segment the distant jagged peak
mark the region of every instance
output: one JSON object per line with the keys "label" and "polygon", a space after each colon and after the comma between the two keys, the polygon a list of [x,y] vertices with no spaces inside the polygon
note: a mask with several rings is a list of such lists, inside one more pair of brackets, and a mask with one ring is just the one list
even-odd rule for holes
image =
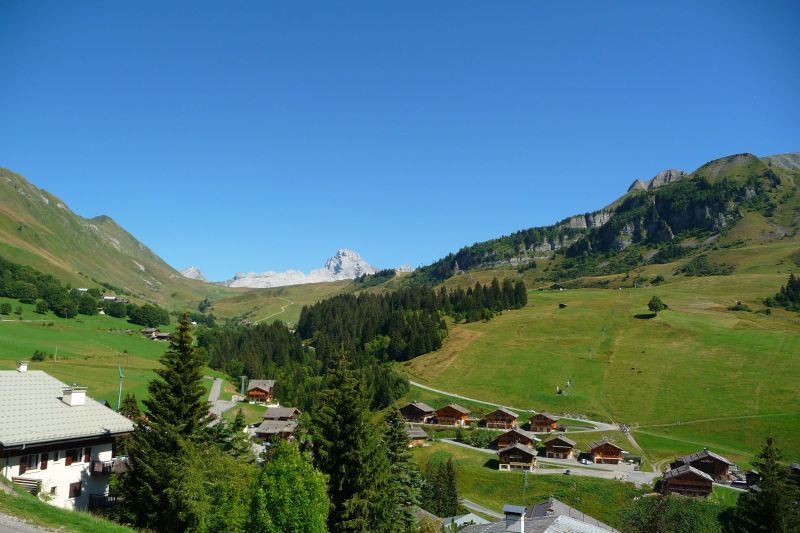
{"label": "distant jagged peak", "polygon": [[207,278],[203,274],[199,268],[195,266],[191,266],[181,271],[180,270],[180,274],[185,277],[191,279],[206,282],[208,282]]}
{"label": "distant jagged peak", "polygon": [[800,152],[793,153],[789,153],[772,155],[761,158],[764,161],[770,166],[775,166],[789,170],[800,170]]}
{"label": "distant jagged peak", "polygon": [[636,190],[651,191],[668,184],[676,182],[682,179],[688,175],[685,171],[674,169],[669,169],[660,172],[655,176],[649,180],[644,181],[640,179],[637,179],[632,183],[627,192],[631,192]]}

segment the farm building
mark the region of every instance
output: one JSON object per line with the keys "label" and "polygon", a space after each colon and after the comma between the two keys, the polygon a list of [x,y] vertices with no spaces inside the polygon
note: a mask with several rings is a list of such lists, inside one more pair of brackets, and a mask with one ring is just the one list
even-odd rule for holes
{"label": "farm building", "polygon": [[529,419],[530,427],[530,431],[535,432],[550,432],[557,429],[558,417],[555,416],[547,412],[542,412],[531,416]]}
{"label": "farm building", "polygon": [[594,463],[613,464],[619,464],[622,460],[622,448],[604,439],[592,443],[588,446]]}
{"label": "farm building", "polygon": [[534,448],[540,440],[531,432],[526,431],[516,427],[498,436],[495,440],[495,445],[500,449],[519,443],[529,447]]}
{"label": "farm building", "polygon": [[688,464],[684,464],[669,471],[664,474],[663,481],[670,492],[681,494],[688,496],[708,496],[712,491],[714,479],[708,474]]}
{"label": "farm building", "polygon": [[280,421],[297,420],[302,412],[298,409],[293,407],[268,407],[265,412],[262,418],[265,420],[276,420]]}
{"label": "farm building", "polygon": [[84,387],[69,386],[41,371],[28,371],[26,365],[20,364],[17,371],[0,371],[0,473],[15,484],[29,491],[47,496],[46,501],[52,505],[68,509],[87,509],[94,505],[105,506],[109,501],[109,474],[123,470],[128,464],[114,456],[114,442],[117,437],[130,433],[133,429],[133,422],[88,397]]}
{"label": "farm building", "polygon": [[406,428],[406,432],[408,436],[409,440],[409,447],[422,446],[429,436],[427,434],[422,428],[409,425]]}
{"label": "farm building", "polygon": [[435,410],[427,404],[420,402],[412,402],[399,409],[400,413],[408,422],[419,423],[429,423],[435,414]]}
{"label": "farm building", "polygon": [[484,418],[487,428],[504,429],[509,429],[515,427],[517,423],[518,415],[515,413],[503,407],[501,407],[491,413],[487,414]]}
{"label": "farm building", "polygon": [[689,465],[696,469],[709,475],[715,480],[722,481],[726,481],[731,479],[730,468],[734,464],[725,458],[705,448],[704,450],[681,458],[677,458],[671,465],[672,469],[685,465]]}
{"label": "farm building", "polygon": [[509,470],[514,469],[533,470],[537,464],[536,454],[537,452],[533,449],[520,443],[516,443],[498,451],[499,463],[498,470]]}
{"label": "farm building", "polygon": [[575,441],[562,436],[557,436],[543,443],[546,449],[546,457],[550,458],[565,459],[572,459],[575,455]]}
{"label": "farm building", "polygon": [[275,381],[273,380],[249,380],[247,392],[247,398],[249,402],[264,403],[268,403],[273,401],[273,392]]}
{"label": "farm building", "polygon": [[451,403],[437,410],[436,411],[436,423],[443,425],[458,425],[462,426],[466,425],[470,411],[467,409],[455,403]]}

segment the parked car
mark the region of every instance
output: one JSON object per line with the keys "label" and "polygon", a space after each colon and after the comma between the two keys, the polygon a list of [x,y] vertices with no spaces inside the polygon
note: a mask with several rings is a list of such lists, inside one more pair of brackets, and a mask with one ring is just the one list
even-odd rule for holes
{"label": "parked car", "polygon": [[564,472],[564,475],[570,475],[571,473],[570,469],[566,469]]}
{"label": "parked car", "polygon": [[591,464],[591,463],[588,459],[584,458],[583,458],[578,461],[582,464],[587,465]]}

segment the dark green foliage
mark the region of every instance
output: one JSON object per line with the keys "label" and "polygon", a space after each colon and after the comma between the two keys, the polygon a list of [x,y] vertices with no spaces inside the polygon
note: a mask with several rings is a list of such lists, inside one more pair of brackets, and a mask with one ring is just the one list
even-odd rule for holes
{"label": "dark green foliage", "polygon": [[786,285],[781,287],[780,291],[774,296],[765,300],[765,304],[771,307],[782,307],[791,311],[800,311],[800,278],[791,273]]}
{"label": "dark green foliage", "polygon": [[672,262],[685,256],[692,251],[691,248],[681,246],[677,244],[671,243],[660,248],[656,254],[652,257],[651,262],[661,264]]}
{"label": "dark green foliage", "polygon": [[674,495],[660,496],[641,498],[633,502],[624,513],[623,521],[625,525],[622,529],[627,532],[634,533],[716,533],[721,529],[718,521],[719,507],[715,505],[700,499]]}
{"label": "dark green foliage", "polygon": [[8,302],[3,302],[0,306],[0,314],[6,315],[10,315],[12,311],[12,307],[10,303]]}
{"label": "dark green foliage", "polygon": [[120,408],[120,414],[132,420],[135,420],[142,415],[135,393],[127,393],[123,399]]}
{"label": "dark green foliage", "polygon": [[130,323],[141,325],[147,327],[156,327],[160,325],[168,325],[170,321],[168,311],[155,305],[147,304],[140,306],[129,304],[127,308]]}
{"label": "dark green foliage", "polygon": [[455,437],[457,441],[479,448],[487,448],[494,439],[495,438],[495,434],[489,430],[474,428],[470,430],[465,430],[459,427],[457,428]]}
{"label": "dark green foliage", "polygon": [[750,312],[751,310],[748,305],[741,302],[742,301],[737,301],[736,305],[730,306],[729,305],[728,310],[733,311],[741,311]]}
{"label": "dark green foliage", "polygon": [[40,350],[35,350],[32,355],[31,357],[31,361],[38,362],[44,361],[46,357],[46,353]]}
{"label": "dark green foliage", "polygon": [[80,294],[80,292],[77,296],[77,300],[78,310],[79,314],[88,315],[97,315],[98,304],[97,299],[89,294]]}
{"label": "dark green foliage", "polygon": [[47,303],[43,300],[38,300],[36,303],[35,312],[39,314],[46,314],[48,309],[47,307]]}
{"label": "dark green foliage", "polygon": [[260,473],[254,486],[252,492],[248,526],[249,531],[264,533],[323,533],[327,531],[326,526],[330,503],[328,499],[325,476],[313,467],[309,457],[298,448],[297,444],[279,441],[270,448],[267,461]]}
{"label": "dark green foliage", "polygon": [[705,276],[728,275],[732,273],[735,267],[724,265],[718,265],[711,263],[711,262],[706,255],[700,255],[694,258],[693,258],[677,271],[676,273],[683,273],[688,276]]}
{"label": "dark green foliage", "polygon": [[422,481],[419,470],[408,447],[408,436],[406,432],[406,422],[397,408],[393,407],[385,417],[386,429],[384,439],[390,465],[390,482],[392,486],[390,491],[393,501],[392,507],[398,514],[390,520],[394,526],[391,530],[400,533],[413,532],[416,521],[414,511],[419,504],[419,494]]}
{"label": "dark green foliage", "polygon": [[331,532],[391,531],[392,525],[389,520],[399,515],[391,490],[390,465],[386,448],[380,435],[371,421],[366,394],[362,383],[348,367],[347,359],[342,355],[328,374],[326,387],[321,393],[313,411],[310,431],[313,441],[315,466],[329,478],[328,492],[331,504],[328,525]]}
{"label": "dark green foliage", "polygon": [[657,315],[658,313],[666,308],[666,306],[658,295],[654,295],[648,303],[648,308],[653,314]]}
{"label": "dark green foliage", "polygon": [[449,455],[447,461],[431,460],[426,466],[421,495],[421,508],[441,517],[455,516],[459,513],[460,501],[457,488],[457,478],[452,459]]}
{"label": "dark green foliage", "polygon": [[120,318],[127,316],[128,308],[128,304],[123,302],[111,301],[109,302],[101,302],[101,308],[103,308],[106,314],[113,317]]}
{"label": "dark green foliage", "polygon": [[372,274],[373,275],[364,274],[356,279],[355,281],[359,286],[361,288],[367,288],[379,285],[391,279],[396,276],[396,269],[385,269]]}
{"label": "dark green foliage", "polygon": [[800,531],[800,508],[797,503],[800,498],[798,486],[790,481],[787,466],[782,462],[783,458],[781,451],[775,446],[774,439],[769,435],[761,452],[753,463],[753,467],[759,474],[758,490],[752,490],[740,496],[732,518],[726,525],[725,530],[734,533],[755,533],[759,532],[784,533]]}

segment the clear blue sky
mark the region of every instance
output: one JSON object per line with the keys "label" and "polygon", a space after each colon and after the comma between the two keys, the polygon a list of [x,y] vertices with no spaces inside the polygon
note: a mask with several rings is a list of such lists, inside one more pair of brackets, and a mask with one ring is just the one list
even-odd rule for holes
{"label": "clear blue sky", "polygon": [[686,2],[665,6],[647,2],[154,2],[0,1],[0,163],[62,198],[81,216],[110,215],[176,268],[197,264],[211,279],[226,279],[236,271],[317,267],[340,246],[356,249],[377,267],[427,263],[461,246],[600,207],[618,197],[635,178],[648,178],[666,167],[691,170],[715,157],[747,151],[762,155],[800,150],[800,2]]}

